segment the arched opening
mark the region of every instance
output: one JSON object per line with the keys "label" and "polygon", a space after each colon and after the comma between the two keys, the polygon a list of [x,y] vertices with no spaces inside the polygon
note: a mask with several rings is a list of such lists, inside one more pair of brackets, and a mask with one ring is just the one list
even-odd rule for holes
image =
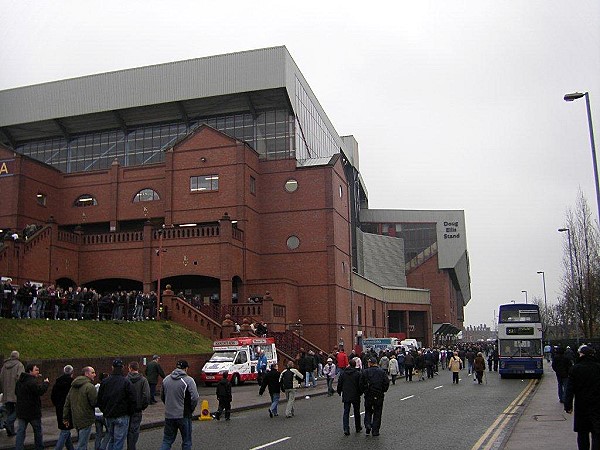
{"label": "arched opening", "polygon": [[242,281],[240,277],[236,275],[232,279],[232,303],[234,304],[240,302],[240,299],[242,295],[241,288],[242,290]]}
{"label": "arched opening", "polygon": [[56,288],[62,288],[66,290],[70,287],[76,288],[77,284],[72,279],[64,277],[65,278],[58,278],[55,283]]}

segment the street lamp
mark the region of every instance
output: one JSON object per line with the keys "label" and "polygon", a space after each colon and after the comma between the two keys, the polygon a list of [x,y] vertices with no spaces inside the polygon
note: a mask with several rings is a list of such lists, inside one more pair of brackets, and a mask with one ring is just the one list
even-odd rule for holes
{"label": "street lamp", "polygon": [[522,290],[521,292],[525,294],[526,305],[528,302],[528,294],[526,290]]}
{"label": "street lamp", "polygon": [[[575,290],[575,275],[573,262],[573,258],[571,238],[570,229],[568,228],[561,228],[557,230],[560,232],[567,232],[568,238],[569,253],[570,261],[570,267],[571,275],[572,287],[573,293]],[[575,313],[577,321],[578,321],[577,326],[577,340],[579,344],[579,325],[578,312],[576,307],[575,309]],[[574,299],[575,302],[575,295],[573,295]]]}
{"label": "street lamp", "polygon": [[158,267],[157,290],[156,314],[155,315],[157,321],[161,320],[160,319],[160,313],[161,291],[162,265],[162,254],[164,250],[163,247],[163,237],[165,230],[165,226],[163,223],[162,228],[158,229],[159,241],[159,247],[156,253],[158,260],[159,267]]}
{"label": "street lamp", "polygon": [[[543,271],[537,271],[537,274],[541,274],[543,279],[544,298],[544,303],[545,315],[547,316],[548,311],[547,310],[547,302],[546,289],[545,276],[545,272]],[[547,318],[546,321],[547,323]]]}
{"label": "street lamp", "polygon": [[596,156],[595,143],[594,137],[590,103],[589,98],[589,92],[582,93],[577,92],[564,95],[564,101],[570,102],[578,99],[585,96],[586,103],[588,122],[589,131],[592,155],[593,161],[593,166],[595,179],[596,197],[597,199],[598,217],[600,221],[600,191],[598,173]]}

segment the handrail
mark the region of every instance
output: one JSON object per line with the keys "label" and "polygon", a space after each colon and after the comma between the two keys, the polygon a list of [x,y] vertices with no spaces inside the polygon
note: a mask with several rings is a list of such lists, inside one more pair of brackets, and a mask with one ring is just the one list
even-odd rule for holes
{"label": "handrail", "polygon": [[219,225],[203,225],[205,226],[189,227],[166,228],[153,230],[153,239],[158,241],[161,232],[163,240],[208,237],[218,237],[220,233]]}
{"label": "handrail", "polygon": [[82,241],[84,245],[102,244],[113,243],[117,243],[138,242],[143,241],[143,231],[129,231],[125,232],[113,233],[96,234],[82,235]]}

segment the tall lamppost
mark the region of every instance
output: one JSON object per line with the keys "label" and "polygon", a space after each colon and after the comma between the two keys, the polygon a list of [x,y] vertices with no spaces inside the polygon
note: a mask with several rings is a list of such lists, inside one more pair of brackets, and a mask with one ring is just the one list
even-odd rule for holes
{"label": "tall lamppost", "polygon": [[521,292],[525,294],[525,298],[526,302],[524,303],[528,304],[528,294],[527,290],[522,290]]}
{"label": "tall lamppost", "polygon": [[[573,257],[571,237],[570,230],[569,228],[561,228],[557,230],[560,232],[567,232],[568,238],[569,253],[570,261],[570,267],[572,286],[571,288],[573,292],[575,292],[576,287],[575,286],[575,275],[573,261]],[[577,339],[579,342],[579,326],[578,313],[576,305],[575,298],[574,298],[575,310],[575,314],[577,322]],[[574,293],[573,296],[575,297]]]}
{"label": "tall lamppost", "polygon": [[545,318],[546,326],[547,324],[547,314],[548,316],[547,303],[546,287],[545,278],[545,272],[543,271],[537,271],[537,274],[541,274],[543,279],[544,300],[544,309],[545,315],[544,313]]}
{"label": "tall lamppost", "polygon": [[588,92],[582,93],[577,92],[564,95],[564,101],[570,102],[578,99],[582,97],[585,97],[587,111],[588,123],[591,147],[593,161],[593,165],[595,180],[596,196],[597,200],[598,216],[600,221],[600,191],[598,173],[596,154],[592,120],[591,114],[591,110]]}
{"label": "tall lamppost", "polygon": [[161,228],[158,229],[159,241],[159,247],[156,253],[158,260],[158,267],[157,290],[156,317],[157,322],[160,320],[160,314],[161,292],[162,265],[163,242],[163,235],[165,231],[165,225],[163,224]]}

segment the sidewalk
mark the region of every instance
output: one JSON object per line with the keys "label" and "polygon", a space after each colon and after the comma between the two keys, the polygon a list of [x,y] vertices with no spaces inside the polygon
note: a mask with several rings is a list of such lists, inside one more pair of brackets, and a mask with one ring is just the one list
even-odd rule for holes
{"label": "sidewalk", "polygon": [[[267,390],[262,397],[258,395],[259,386],[255,383],[249,383],[244,385],[233,388],[233,395],[232,412],[255,408],[264,407],[264,412],[267,416],[267,410],[271,403]],[[54,408],[47,408],[42,410],[42,427],[45,447],[55,447],[59,434]],[[156,427],[162,427],[164,423],[164,405],[157,397],[158,403],[149,406],[144,412],[141,428],[146,429]],[[199,412],[202,400],[208,400],[211,412],[217,410],[217,404],[215,392],[215,387],[206,388],[200,385],[198,387],[200,398],[196,411]],[[324,395],[327,391],[326,382],[321,378],[315,388],[299,389],[296,401],[303,400],[306,395]],[[14,449],[15,437],[8,438],[4,430],[0,430],[0,450]],[[25,442],[27,449],[34,449],[33,430],[28,426]],[[72,435],[75,441],[78,433],[72,430]],[[96,428],[92,426],[92,437]]]}
{"label": "sidewalk", "polygon": [[538,450],[557,449],[564,450],[577,449],[576,434],[573,430],[573,416],[565,413],[562,404],[558,402],[557,384],[555,375],[549,364],[545,364],[544,369],[545,373],[532,397],[519,418],[502,450]]}

